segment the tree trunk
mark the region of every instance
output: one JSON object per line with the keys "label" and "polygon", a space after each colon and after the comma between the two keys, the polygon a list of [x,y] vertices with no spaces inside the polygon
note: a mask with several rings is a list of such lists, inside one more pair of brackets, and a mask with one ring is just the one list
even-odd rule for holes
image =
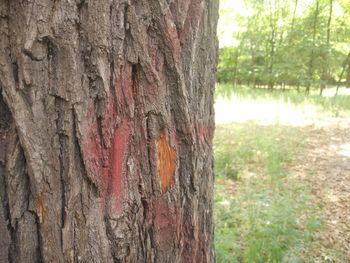
{"label": "tree trunk", "polygon": [[[336,94],[334,95],[338,95],[340,86],[344,75],[346,70],[348,70],[347,80],[345,82],[347,87],[350,87],[350,69],[349,71],[350,65],[350,52],[349,52],[345,60],[344,59],[342,70],[337,83],[336,90]],[[349,77],[349,82],[347,81],[348,79]]]}
{"label": "tree trunk", "polygon": [[213,229],[212,214],[213,172],[212,141],[214,126],[213,95],[217,48],[216,31],[218,1],[196,0],[137,0],[99,0],[53,1],[47,0],[25,1],[0,0],[0,192],[0,262],[213,262]]}
{"label": "tree trunk", "polygon": [[309,79],[306,88],[306,94],[309,95],[311,85],[314,80],[314,68],[315,52],[316,40],[317,28],[319,12],[319,0],[316,0],[316,4],[314,16],[313,26],[313,30],[312,39],[313,39],[312,43],[311,54],[309,62]]}
{"label": "tree trunk", "polygon": [[290,30],[293,34],[294,30],[294,27],[295,23],[296,13],[298,6],[298,0],[295,0],[293,14],[291,25],[291,30]]}
{"label": "tree trunk", "polygon": [[276,28],[276,24],[278,20],[276,1],[275,0],[274,5],[274,7],[270,6],[270,14],[269,18],[271,33],[269,39],[270,48],[268,69],[269,75],[268,88],[272,90],[274,87],[274,73],[273,75],[274,67],[274,60],[276,49],[276,33],[277,35]]}
{"label": "tree trunk", "polygon": [[[350,88],[350,51],[348,57],[347,61],[347,65],[345,67],[347,68],[346,79],[345,84],[347,88]],[[341,82],[342,77],[340,80]]]}
{"label": "tree trunk", "polygon": [[[331,47],[330,43],[331,27],[332,18],[333,12],[333,0],[329,0],[329,13],[327,25],[327,41],[326,43],[327,47],[327,51],[324,55],[323,57],[324,61],[328,61],[330,56],[330,51]],[[320,86],[320,94],[318,95],[322,96],[323,95],[323,91],[326,87],[327,86],[327,82],[329,82],[330,69],[329,68],[328,63],[324,63],[322,69],[322,82]]]}

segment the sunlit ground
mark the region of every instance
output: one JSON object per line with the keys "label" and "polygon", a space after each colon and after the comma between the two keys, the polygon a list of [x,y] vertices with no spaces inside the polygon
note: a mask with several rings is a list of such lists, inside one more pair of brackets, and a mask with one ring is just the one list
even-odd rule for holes
{"label": "sunlit ground", "polygon": [[350,158],[350,143],[346,144],[344,144],[340,146],[341,150],[340,148],[339,154],[343,156],[348,157]]}
{"label": "sunlit ground", "polygon": [[[332,89],[328,89],[323,92],[323,96],[334,96],[336,92],[336,89],[334,88],[330,88]],[[339,95],[350,95],[350,88],[343,88],[339,90]]]}
{"label": "sunlit ground", "polygon": [[255,121],[260,124],[265,125],[277,123],[295,126],[301,126],[307,124],[317,116],[317,111],[316,107],[312,105],[307,105],[302,107],[296,107],[290,103],[286,103],[282,101],[260,101],[245,99],[243,100],[234,95],[229,99],[219,98],[215,105],[216,115],[216,124],[225,124],[233,122],[237,122],[240,123],[248,121]]}
{"label": "sunlit ground", "polygon": [[[232,94],[230,98],[219,97],[216,101],[215,105],[216,119],[216,124],[241,123],[249,121],[253,121],[259,124],[264,125],[278,124],[299,127],[314,124],[320,126],[326,125],[332,123],[332,119],[338,119],[345,116],[338,116],[339,113],[330,111],[326,114],[323,112],[321,107],[310,102],[306,101],[297,105],[287,98],[286,102],[282,95],[280,99],[272,98],[253,99]],[[324,91],[324,98],[334,97],[335,89],[329,89]],[[342,89],[338,95],[349,96],[350,99],[350,89]],[[304,96],[302,93],[300,96]]]}

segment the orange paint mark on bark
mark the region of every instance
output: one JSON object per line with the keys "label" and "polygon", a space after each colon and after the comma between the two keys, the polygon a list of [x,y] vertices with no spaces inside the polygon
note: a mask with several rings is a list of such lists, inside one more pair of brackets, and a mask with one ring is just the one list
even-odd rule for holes
{"label": "orange paint mark on bark", "polygon": [[70,262],[74,262],[74,249],[72,248],[68,250],[70,251],[69,252]]}
{"label": "orange paint mark on bark", "polygon": [[160,178],[161,186],[163,192],[166,192],[168,188],[174,184],[174,177],[176,166],[176,161],[177,157],[175,149],[170,145],[166,138],[166,136],[163,130],[160,133],[159,137],[156,142],[157,156],[158,157],[157,161],[158,173]]}
{"label": "orange paint mark on bark", "polygon": [[39,218],[39,222],[42,224],[46,215],[46,208],[45,208],[43,195],[42,193],[38,193],[36,196],[36,201],[37,213]]}
{"label": "orange paint mark on bark", "polygon": [[36,194],[35,197],[37,212],[38,217],[39,219],[39,223],[41,224],[43,232],[43,235],[46,241],[48,242],[52,242],[53,239],[52,234],[49,223],[47,219],[47,210],[45,202],[44,195],[41,191],[40,193]]}

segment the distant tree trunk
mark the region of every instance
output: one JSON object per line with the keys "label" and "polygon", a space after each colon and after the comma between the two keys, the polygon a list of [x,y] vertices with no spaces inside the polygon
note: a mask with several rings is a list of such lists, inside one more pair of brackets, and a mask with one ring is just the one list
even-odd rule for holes
{"label": "distant tree trunk", "polygon": [[347,70],[346,85],[347,88],[350,88],[350,53],[349,53],[347,61],[347,66],[346,64]]}
{"label": "distant tree trunk", "polygon": [[311,81],[313,80],[314,68],[314,55],[315,51],[314,50],[316,42],[317,25],[318,21],[319,9],[319,0],[316,0],[316,4],[314,17],[313,30],[313,44],[311,52],[311,54],[309,62],[309,79],[308,83],[306,87],[306,94],[309,94],[310,92]]}
{"label": "distant tree trunk", "polygon": [[[273,13],[277,11],[274,10],[274,12],[271,12],[270,17],[270,21],[271,33],[269,42],[270,44],[270,58],[268,70],[269,74],[269,80],[268,85],[269,89],[273,89],[274,87],[273,73],[274,63],[275,52],[276,44],[276,30],[275,13]],[[276,1],[275,4],[274,8],[276,8]]]}
{"label": "distant tree trunk", "polygon": [[256,88],[256,77],[255,70],[257,66],[256,59],[256,51],[254,45],[254,44],[251,40],[250,42],[250,48],[251,64],[250,63],[251,72],[248,77],[248,82],[247,84],[249,88],[252,81],[253,84],[253,88]]}
{"label": "distant tree trunk", "polygon": [[[241,52],[244,39],[241,39],[241,40],[240,44],[235,52],[234,63],[234,67],[233,78],[232,83],[235,88],[237,85],[238,78],[237,77],[238,73],[238,69],[240,65],[239,63],[239,59],[241,55]],[[241,36],[236,37],[239,39],[240,37]]]}
{"label": "distant tree trunk", "polygon": [[347,87],[350,87],[350,52],[349,52],[343,64],[342,72],[341,73],[339,77],[339,79],[337,83],[336,91],[336,95],[338,95],[340,86],[342,80],[346,70],[348,70],[347,78],[346,83],[347,81]]}
{"label": "distant tree trunk", "polygon": [[[333,0],[329,0],[329,6],[330,10],[329,11],[329,15],[327,25],[327,40],[326,44],[327,48],[327,51],[324,57],[324,61],[328,61],[329,59],[330,42],[331,26],[332,17],[333,11]],[[322,82],[320,86],[320,96],[322,96],[323,92],[323,91],[326,87],[326,84],[329,78],[329,68],[328,63],[324,63],[323,65],[322,78]]]}
{"label": "distant tree trunk", "polygon": [[212,214],[213,172],[212,141],[214,126],[213,95],[217,48],[216,31],[218,1],[191,0],[187,1],[135,0],[18,1],[2,0],[0,6],[0,155],[0,262],[213,262],[213,229]]}
{"label": "distant tree trunk", "polygon": [[297,8],[298,8],[298,0],[295,0],[294,7],[293,15],[292,19],[291,28],[291,32],[295,31],[294,30],[295,21]]}

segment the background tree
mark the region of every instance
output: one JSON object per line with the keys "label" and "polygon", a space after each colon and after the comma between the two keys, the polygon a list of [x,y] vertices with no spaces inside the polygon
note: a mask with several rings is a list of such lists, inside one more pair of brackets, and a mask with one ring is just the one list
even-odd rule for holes
{"label": "background tree", "polygon": [[4,1],[0,2],[0,181],[0,262],[213,262],[212,193],[213,189],[212,144],[214,125],[213,94],[217,44],[216,29],[218,2],[201,0],[181,1],[150,0],[130,1],[82,0],[78,1]]}
{"label": "background tree", "polygon": [[[331,30],[331,26],[333,11],[333,0],[329,0],[329,14],[327,24],[327,29],[326,46],[323,57],[325,61],[327,61],[331,58],[329,58],[330,50],[330,44]],[[320,86],[320,95],[322,95],[324,88],[325,90],[326,84],[327,82],[331,82],[329,81],[330,77],[329,74],[329,70],[328,63],[323,63],[322,76],[322,82]]]}
{"label": "background tree", "polygon": [[[229,18],[238,26],[234,33],[235,45],[231,46],[226,45],[221,47],[218,80],[226,82],[234,77],[238,83],[256,87],[297,87],[298,91],[301,87],[305,87],[307,93],[313,88],[319,88],[321,96],[325,86],[336,86],[338,81],[343,85],[350,74],[343,66],[350,49],[349,30],[350,26],[348,1],[342,0],[313,0],[307,1],[289,0],[285,1],[273,0],[242,0],[241,15]],[[344,74],[340,75],[344,68]]]}

